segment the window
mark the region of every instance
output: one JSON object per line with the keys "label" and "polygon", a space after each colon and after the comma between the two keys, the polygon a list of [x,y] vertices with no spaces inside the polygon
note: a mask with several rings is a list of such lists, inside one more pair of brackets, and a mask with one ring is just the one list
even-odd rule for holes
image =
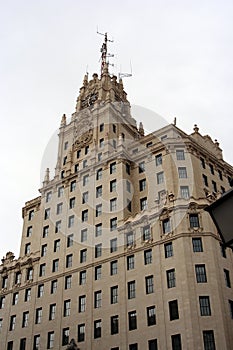
{"label": "window", "polygon": [[179,160],[185,160],[185,157],[184,150],[176,150],[176,159]]}
{"label": "window", "polygon": [[181,335],[180,334],[176,334],[171,336],[172,346],[172,350],[182,350],[181,337]]}
{"label": "window", "polygon": [[80,250],[80,263],[86,262],[87,256],[87,249],[82,249],[84,250]]}
{"label": "window", "polygon": [[29,255],[31,250],[31,245],[32,244],[28,243],[26,244],[25,245],[25,255]]}
{"label": "window", "polygon": [[212,164],[209,164],[210,171],[213,176],[214,174],[214,168]]}
{"label": "window", "polygon": [[144,191],[146,188],[146,179],[143,179],[139,181],[139,187],[140,191]]}
{"label": "window", "polygon": [[58,203],[60,204],[57,204],[56,214],[58,215],[62,213],[62,209],[63,203]]}
{"label": "window", "polygon": [[43,229],[43,238],[47,237],[49,232],[49,226],[47,225],[48,226],[44,226]]}
{"label": "window", "polygon": [[79,284],[82,285],[86,284],[86,279],[87,275],[86,270],[82,270],[84,271],[80,271],[79,278]]}
{"label": "window", "polygon": [[50,208],[46,208],[48,209],[45,209],[44,216],[44,220],[49,219],[50,215]]}
{"label": "window", "polygon": [[31,288],[27,288],[25,291],[24,301],[27,302],[31,300]]}
{"label": "window", "polygon": [[68,221],[68,226],[69,228],[73,226],[74,226],[74,215],[70,215],[72,216],[69,216]]}
{"label": "window", "polygon": [[65,300],[64,303],[64,309],[63,316],[65,317],[70,316],[71,306],[71,300],[69,299],[67,300]]}
{"label": "window", "polygon": [[0,299],[0,309],[4,309],[5,305],[5,296],[1,296]]}
{"label": "window", "polygon": [[201,316],[210,316],[211,314],[210,301],[208,296],[200,296],[199,299],[200,308],[200,312]]}
{"label": "window", "polygon": [[[27,281],[29,281],[33,280],[33,268],[31,267],[27,269],[27,277],[26,275]],[[42,264],[42,266],[44,265],[46,264]]]}
{"label": "window", "polygon": [[69,208],[72,209],[75,207],[75,197],[71,198],[70,197],[69,204]]}
{"label": "window", "polygon": [[76,174],[79,170],[79,164],[78,163],[76,164],[75,165],[74,169],[75,171]]}
{"label": "window", "polygon": [[13,293],[12,305],[16,305],[18,302],[19,298],[19,294],[20,293],[17,292]]}
{"label": "window", "polygon": [[138,344],[136,343],[132,344],[129,344],[129,350],[138,350]]}
{"label": "window", "polygon": [[12,315],[11,317],[10,315],[10,325],[9,330],[11,331],[15,329],[16,319],[16,315]]}
{"label": "window", "polygon": [[59,259],[54,259],[52,263],[52,272],[58,272],[59,264]]}
{"label": "window", "polygon": [[47,250],[47,244],[43,244],[45,245],[42,245],[41,250],[41,257],[42,257],[46,256]]}
{"label": "window", "polygon": [[58,252],[60,249],[60,239],[58,239],[54,241],[54,252]]}
{"label": "window", "polygon": [[111,335],[116,334],[120,333],[119,332],[119,319],[118,315],[114,315],[116,316],[112,316],[111,319]]}
{"label": "window", "polygon": [[224,273],[225,283],[228,288],[231,288],[230,274],[228,270],[224,269]]}
{"label": "window", "polygon": [[111,292],[111,304],[115,304],[118,303],[118,286],[114,286],[110,288]]}
{"label": "window", "polygon": [[206,168],[205,163],[205,162],[204,158],[200,157],[201,165],[204,170]]}
{"label": "window", "polygon": [[214,350],[216,349],[215,344],[214,334],[213,330],[205,330],[207,331],[203,331],[203,337],[204,349],[207,350]]}
{"label": "window", "polygon": [[96,217],[98,217],[102,215],[102,204],[98,204],[97,206],[96,204]]}
{"label": "window", "polygon": [[116,230],[117,226],[117,218],[116,217],[111,219],[110,220],[110,229],[111,231]]}
{"label": "window", "polygon": [[230,316],[232,320],[233,318],[233,300],[228,300],[229,304],[230,312]]}
{"label": "window", "polygon": [[118,267],[117,266],[117,260],[113,261],[110,263],[110,274],[113,275],[117,274]]}
{"label": "window", "polygon": [[126,189],[130,194],[131,192],[131,185],[130,181],[126,180]]}
{"label": "window", "polygon": [[56,309],[56,304],[54,303],[55,304],[50,304],[49,309],[49,320],[53,320],[55,319]]}
{"label": "window", "polygon": [[89,152],[89,146],[88,144],[85,148],[85,154],[86,156]]}
{"label": "window", "polygon": [[67,150],[68,148],[68,142],[67,140],[64,144],[64,150]]}
{"label": "window", "polygon": [[20,271],[18,271],[17,273],[16,271],[15,278],[15,284],[20,284],[21,283],[21,279],[22,275]]}
{"label": "window", "polygon": [[147,325],[150,326],[155,325],[156,323],[156,319],[155,306],[151,306],[147,307]]}
{"label": "window", "polygon": [[102,148],[104,147],[104,138],[101,138],[99,141],[99,147]]}
{"label": "window", "polygon": [[218,175],[220,180],[222,181],[223,180],[222,171],[220,170],[218,170]]}
{"label": "window", "polygon": [[2,279],[2,288],[5,289],[7,288],[8,278],[8,276],[3,276]]}
{"label": "window", "polygon": [[222,244],[220,242],[220,249],[222,257],[226,258],[226,247]]}
{"label": "window", "polygon": [[101,257],[102,253],[102,243],[98,243],[100,244],[96,244],[95,247],[95,258]]}
{"label": "window", "polygon": [[155,159],[156,165],[157,166],[162,165],[162,154],[158,154],[160,155],[156,155]]}
{"label": "window", "polygon": [[102,235],[102,223],[98,223],[100,224],[95,225],[95,236],[98,237]]}
{"label": "window", "polygon": [[110,174],[112,174],[116,172],[116,162],[114,162],[110,164]]}
{"label": "window", "polygon": [[42,320],[42,308],[38,308],[36,309],[35,318],[35,324],[40,324]]}
{"label": "window", "polygon": [[141,198],[140,201],[140,209],[143,210],[147,209],[147,198],[145,197],[143,198]]}
{"label": "window", "polygon": [[115,134],[116,132],[116,125],[114,124],[112,124],[112,129]]}
{"label": "window", "polygon": [[190,196],[189,191],[189,187],[187,186],[181,186],[180,188],[180,192],[181,198],[188,199],[189,199]]}
{"label": "window", "polygon": [[159,172],[157,175],[157,184],[162,184],[164,181],[164,173],[163,172]]}
{"label": "window", "polygon": [[78,342],[83,342],[85,339],[85,324],[82,324],[78,325]]}
{"label": "window", "polygon": [[42,264],[40,264],[39,271],[39,275],[40,277],[45,276],[45,274],[46,264],[44,263]]}
{"label": "window", "polygon": [[66,256],[66,268],[68,268],[72,267],[72,262],[73,254],[70,254]]}
{"label": "window", "polygon": [[102,160],[102,152],[98,153],[98,154],[97,158],[99,162],[100,161]]}
{"label": "window", "polygon": [[81,295],[80,297],[79,295],[79,305],[78,309],[80,313],[85,312],[86,310],[86,297],[85,295]]}
{"label": "window", "polygon": [[87,241],[87,229],[83,229],[82,231],[81,229],[81,242],[83,242]]}
{"label": "window", "polygon": [[29,321],[29,312],[27,311],[25,312],[23,312],[22,324],[22,328],[24,328],[28,327]]}
{"label": "window", "polygon": [[98,265],[100,266],[96,266],[95,269],[95,280],[100,280],[101,279],[102,271],[102,265]]}
{"label": "window", "polygon": [[225,193],[225,189],[222,185],[220,188],[221,188],[221,194]]}
{"label": "window", "polygon": [[128,289],[128,299],[132,299],[136,297],[136,285],[135,281],[131,281],[127,283]]}
{"label": "window", "polygon": [[127,174],[130,175],[130,164],[126,163],[125,165],[126,171]]}
{"label": "window", "polygon": [[173,320],[179,319],[178,304],[177,300],[173,300],[168,303],[169,305],[169,312],[171,322]]}
{"label": "window", "polygon": [[116,190],[116,186],[117,182],[115,178],[114,180],[110,181],[110,192],[115,192]]}
{"label": "window", "polygon": [[40,298],[44,295],[44,284],[39,284],[38,286],[37,293],[37,297]]}
{"label": "window", "polygon": [[71,234],[67,236],[67,247],[71,247],[73,244],[73,239],[74,235],[72,234]]}
{"label": "window", "polygon": [[117,250],[117,238],[113,238],[115,239],[111,239],[110,242],[110,253],[116,252]]}
{"label": "window", "polygon": [[173,247],[172,242],[171,242],[164,244],[165,259],[166,258],[168,258],[173,256]]}
{"label": "window", "polygon": [[29,213],[28,220],[31,221],[33,219],[34,215],[34,210],[30,210]]}
{"label": "window", "polygon": [[147,249],[149,250],[145,250],[144,253],[144,264],[147,265],[152,263],[152,249]]}
{"label": "window", "polygon": [[212,181],[212,186],[213,192],[217,192],[217,185],[215,181]]}
{"label": "window", "polygon": [[154,288],[153,277],[152,275],[150,276],[145,277],[146,290],[146,294],[150,294],[154,292]]}
{"label": "window", "polygon": [[205,265],[203,264],[199,265],[195,265],[196,279],[197,283],[206,283],[207,281],[207,279]]}
{"label": "window", "polygon": [[132,206],[131,207],[131,202],[128,198],[127,201],[127,210],[131,212]]}
{"label": "window", "polygon": [[207,176],[203,174],[202,177],[203,177],[203,181],[204,185],[208,187],[208,180]]}
{"label": "window", "polygon": [[117,198],[114,198],[110,200],[110,211],[116,211],[117,209]]}
{"label": "window", "polygon": [[145,170],[145,162],[143,161],[139,163],[139,173],[143,173]]}
{"label": "window", "polygon": [[68,345],[69,341],[69,328],[67,327],[68,328],[63,328],[62,333],[62,346],[67,345]]}
{"label": "window", "polygon": [[64,187],[62,186],[58,188],[58,197],[62,197],[64,193]]}
{"label": "window", "polygon": [[27,229],[26,237],[27,235],[27,237],[31,237],[32,233],[32,226],[29,226]]}
{"label": "window", "polygon": [[171,232],[170,218],[167,218],[162,221],[162,225],[163,233],[165,234]]}
{"label": "window", "polygon": [[57,233],[61,231],[61,220],[57,221],[56,220],[55,227],[55,233]]}
{"label": "window", "polygon": [[135,265],[134,260],[134,255],[129,255],[131,256],[127,256],[127,270],[131,270],[134,269]]}
{"label": "window", "polygon": [[88,209],[84,210],[82,212],[82,222],[84,222],[88,221]]}
{"label": "window", "polygon": [[47,345],[47,349],[52,349],[54,346],[54,337],[55,339],[54,334],[54,332],[52,331],[50,332],[48,332]]}
{"label": "window", "polygon": [[65,165],[67,161],[67,157],[66,155],[63,159],[63,165]]}
{"label": "window", "polygon": [[102,197],[102,185],[97,187],[96,188],[96,198]]}
{"label": "window", "polygon": [[88,184],[89,180],[89,175],[87,174],[88,175],[84,175],[83,178],[83,186],[86,186]]}
{"label": "window", "polygon": [[186,167],[178,167],[178,172],[179,178],[187,178],[187,172]]}
{"label": "window", "polygon": [[198,214],[189,214],[189,219],[190,227],[192,228],[196,228],[200,227],[199,224],[199,219]]}
{"label": "window", "polygon": [[94,293],[94,308],[100,308],[102,305],[102,293],[101,291],[97,291],[95,292]]}
{"label": "window", "polygon": [[202,239],[199,237],[195,238],[192,238],[193,252],[203,252]]}
{"label": "window", "polygon": [[101,168],[97,170],[96,175],[96,180],[98,180],[102,179],[102,168]]}
{"label": "window", "polygon": [[82,196],[82,204],[88,203],[88,191],[87,191],[83,193]]}
{"label": "window", "polygon": [[132,330],[133,330],[137,329],[137,318],[136,311],[130,311],[132,312],[128,312],[128,324],[130,332]]}
{"label": "window", "polygon": [[151,339],[153,340],[148,340],[148,350],[158,350],[157,341],[157,339]]}
{"label": "window", "polygon": [[40,335],[38,334],[39,335],[34,335],[33,344],[33,350],[39,350],[40,348]]}
{"label": "window", "polygon": [[52,282],[51,280],[51,294],[55,294],[57,291],[58,281],[57,280],[53,280]]}
{"label": "window", "polygon": [[175,270],[176,269],[171,269],[166,271],[167,279],[167,286],[168,288],[172,288],[176,286]]}
{"label": "window", "polygon": [[100,338],[101,336],[101,320],[98,320],[94,321],[94,338],[97,339],[95,338]]}
{"label": "window", "polygon": [[76,187],[76,181],[75,180],[71,182],[70,185],[70,192],[71,192],[75,191]]}
{"label": "window", "polygon": [[153,146],[151,145],[154,143],[150,142],[146,144],[147,149],[148,148]]}
{"label": "window", "polygon": [[72,285],[72,277],[70,274],[69,276],[65,276],[65,289],[70,289]]}
{"label": "window", "polygon": [[99,125],[99,130],[100,132],[104,131],[104,123],[103,123]]}
{"label": "window", "polygon": [[142,237],[143,241],[146,241],[151,239],[151,230],[149,225],[142,228]]}

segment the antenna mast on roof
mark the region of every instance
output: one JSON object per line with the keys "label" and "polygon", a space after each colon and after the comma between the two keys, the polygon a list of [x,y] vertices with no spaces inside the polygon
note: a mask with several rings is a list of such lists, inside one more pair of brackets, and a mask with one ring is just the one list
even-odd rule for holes
{"label": "antenna mast on roof", "polygon": [[101,48],[101,75],[103,74],[103,70],[105,65],[107,65],[108,68],[109,62],[107,62],[107,57],[114,57],[114,55],[113,54],[109,54],[107,50],[107,42],[113,42],[113,40],[108,39],[107,32],[104,34],[105,33],[100,33],[97,27],[97,34],[104,36],[104,41]]}
{"label": "antenna mast on roof", "polygon": [[132,65],[130,60],[130,69],[131,73],[127,73],[119,72],[118,77],[120,79],[126,77],[132,77]]}

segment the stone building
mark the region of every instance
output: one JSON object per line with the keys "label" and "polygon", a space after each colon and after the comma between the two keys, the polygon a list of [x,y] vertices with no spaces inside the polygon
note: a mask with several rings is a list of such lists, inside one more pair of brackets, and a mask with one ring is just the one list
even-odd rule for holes
{"label": "stone building", "polygon": [[98,349],[109,350],[181,350],[228,350],[233,349],[233,255],[231,250],[222,248],[218,233],[205,207],[230,188],[230,180],[233,175],[233,168],[223,160],[222,152],[217,141],[202,135],[196,125],[192,134],[188,135],[173,123],[145,136],[142,122],[138,126],[130,111],[130,105],[121,79],[109,75],[104,41],[102,49],[101,77],[95,73],[90,81],[86,75],[77,100],[76,109],[68,123],[65,114],[61,120],[57,161],[54,175],[51,179],[47,168],[40,196],[27,202],[22,211],[24,221],[19,259],[8,251],[0,266],[0,349],[8,350],[66,349],[72,337],[80,350]]}

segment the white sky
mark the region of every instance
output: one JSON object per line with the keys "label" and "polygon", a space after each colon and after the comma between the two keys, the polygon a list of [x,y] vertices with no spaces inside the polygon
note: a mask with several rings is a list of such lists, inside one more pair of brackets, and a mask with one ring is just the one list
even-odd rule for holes
{"label": "white sky", "polygon": [[[59,126],[62,114],[66,113],[68,118],[74,110],[75,103],[87,66],[90,76],[95,72],[99,73],[99,50],[102,43],[102,37],[96,34],[97,25],[101,32],[108,32],[114,43],[109,45],[110,51],[115,54],[115,75],[120,71],[130,72],[130,59],[133,67],[133,77],[124,79],[125,90],[131,103],[146,107],[156,112],[170,122],[177,116],[177,126],[188,133],[192,132],[193,125],[197,122],[201,133],[210,135],[213,139],[217,138],[224,152],[224,159],[233,164],[233,156],[231,151],[233,128],[231,117],[233,112],[233,2],[226,0],[182,0],[144,0],[92,1],[86,2],[78,0],[1,0],[0,23],[0,94],[1,130],[0,146],[1,152],[1,208],[0,215],[1,227],[0,258],[10,249],[18,258],[22,226],[21,209],[26,201],[39,195],[41,162],[45,148],[51,136]],[[151,120],[145,127],[152,131],[156,129],[156,121]]]}

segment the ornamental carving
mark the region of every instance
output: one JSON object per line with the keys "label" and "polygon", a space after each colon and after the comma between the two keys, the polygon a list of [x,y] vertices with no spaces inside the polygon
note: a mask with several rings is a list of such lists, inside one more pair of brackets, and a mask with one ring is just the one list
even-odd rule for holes
{"label": "ornamental carving", "polygon": [[78,138],[75,142],[74,145],[74,150],[78,150],[77,149],[81,148],[87,144],[92,140],[93,136],[93,130],[91,129],[89,130],[84,133],[79,137]]}

